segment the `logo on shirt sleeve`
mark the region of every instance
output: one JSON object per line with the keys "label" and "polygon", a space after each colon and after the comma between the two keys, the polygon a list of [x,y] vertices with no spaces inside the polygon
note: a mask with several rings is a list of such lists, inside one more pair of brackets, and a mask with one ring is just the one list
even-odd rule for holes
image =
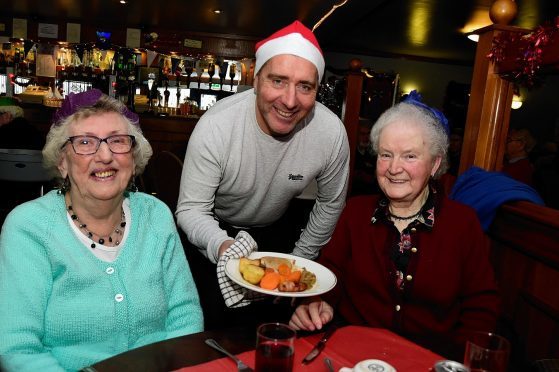
{"label": "logo on shirt sleeve", "polygon": [[304,177],[300,174],[291,174],[291,172],[288,176],[289,181],[290,180],[297,181],[302,181]]}

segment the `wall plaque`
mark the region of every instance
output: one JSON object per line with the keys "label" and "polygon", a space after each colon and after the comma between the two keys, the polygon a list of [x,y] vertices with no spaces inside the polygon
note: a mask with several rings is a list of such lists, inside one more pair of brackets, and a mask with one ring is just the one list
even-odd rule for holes
{"label": "wall plaque", "polygon": [[202,47],[202,41],[200,40],[188,39],[184,39],[184,41],[183,45],[186,47],[190,48],[194,48],[201,49]]}
{"label": "wall plaque", "polygon": [[56,24],[39,23],[38,28],[38,35],[39,37],[52,38],[57,39],[58,37],[58,25]]}

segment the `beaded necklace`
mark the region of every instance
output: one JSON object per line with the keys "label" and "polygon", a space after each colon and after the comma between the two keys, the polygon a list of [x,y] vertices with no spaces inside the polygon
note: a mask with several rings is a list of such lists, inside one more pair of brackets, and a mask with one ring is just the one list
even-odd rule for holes
{"label": "beaded necklace", "polygon": [[[421,214],[423,207],[420,208],[417,213],[414,214],[409,216],[400,216],[392,214],[389,207],[388,205],[386,210],[388,217],[394,220],[401,221],[406,221],[411,220],[417,218]],[[420,205],[423,206],[425,203],[429,195],[429,193],[428,188],[426,193],[425,193],[421,196],[422,200]]]}
{"label": "beaded necklace", "polygon": [[[77,222],[80,229],[84,231],[85,235],[92,240],[91,247],[92,249],[96,248],[96,244],[93,238],[94,236],[98,236],[98,243],[103,245],[105,242],[105,238],[106,238],[108,242],[113,243],[113,238],[112,233],[107,236],[103,236],[96,233],[94,233],[87,229],[87,225],[81,221],[77,215],[74,213],[71,203],[67,208],[72,220]],[[125,212],[121,207],[121,220],[114,229],[115,239],[115,246],[118,246],[124,233],[125,225],[126,227]]]}
{"label": "beaded necklace", "polygon": [[387,212],[387,213],[390,218],[393,219],[397,220],[402,221],[410,220],[416,218],[420,215],[421,211],[420,209],[417,213],[413,214],[415,215],[405,216],[400,216],[392,214],[388,209]]}

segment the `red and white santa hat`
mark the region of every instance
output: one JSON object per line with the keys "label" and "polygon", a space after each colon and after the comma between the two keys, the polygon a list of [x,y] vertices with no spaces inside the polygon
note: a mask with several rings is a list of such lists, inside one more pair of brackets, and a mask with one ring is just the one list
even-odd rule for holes
{"label": "red and white santa hat", "polygon": [[296,21],[291,24],[276,32],[267,38],[261,41],[256,44],[256,59],[254,73],[256,75],[262,66],[270,59],[275,56],[283,54],[288,54],[295,55],[308,60],[316,66],[318,73],[318,80],[320,82],[324,73],[325,63],[321,49],[316,38],[310,29],[306,28],[300,21]]}

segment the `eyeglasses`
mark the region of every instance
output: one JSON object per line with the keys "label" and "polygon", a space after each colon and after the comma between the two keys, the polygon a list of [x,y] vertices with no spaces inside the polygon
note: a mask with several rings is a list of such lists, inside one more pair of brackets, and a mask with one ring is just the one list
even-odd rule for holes
{"label": "eyeglasses", "polygon": [[75,136],[69,137],[67,141],[70,142],[75,153],[81,155],[88,155],[95,154],[98,150],[102,142],[105,142],[108,146],[111,152],[115,154],[124,154],[130,152],[135,145],[136,144],[135,137],[131,135],[113,135],[102,139],[94,136],[79,135],[81,136]]}

